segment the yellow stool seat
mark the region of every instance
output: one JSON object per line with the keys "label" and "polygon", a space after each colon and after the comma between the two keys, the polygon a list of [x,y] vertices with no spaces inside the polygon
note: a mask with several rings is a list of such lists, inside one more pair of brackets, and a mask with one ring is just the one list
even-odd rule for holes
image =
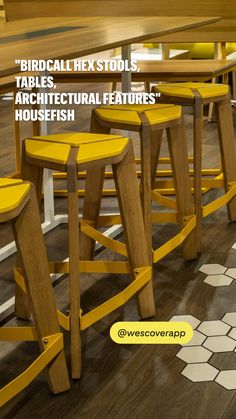
{"label": "yellow stool seat", "polygon": [[26,155],[30,157],[61,164],[66,164],[68,159],[71,146],[78,147],[79,149],[77,157],[77,164],[80,164],[118,156],[124,151],[128,144],[128,139],[120,136],[115,135],[91,134],[70,134],[66,138],[67,134],[46,136],[47,137],[37,137],[37,139],[27,139],[25,142],[25,147]]}
{"label": "yellow stool seat", "polygon": [[194,95],[194,90],[198,92],[203,99],[212,98],[219,96],[227,95],[229,92],[229,85],[224,85],[208,83],[188,82],[183,83],[173,83],[161,84],[156,86],[156,90],[163,94],[167,96],[171,96],[187,98],[194,98],[195,94]]}
{"label": "yellow stool seat", "polygon": [[16,179],[0,178],[0,188],[2,187],[14,185],[18,183],[22,183],[23,181],[20,179]]}
{"label": "yellow stool seat", "polygon": [[50,135],[44,136],[35,136],[31,138],[35,139],[39,139],[41,141],[53,142],[65,144],[76,147],[80,147],[82,144],[106,141],[108,140],[120,138],[122,136],[118,135],[94,134],[95,133],[75,133],[71,132],[73,133],[57,134]]}
{"label": "yellow stool seat", "polygon": [[[0,179],[0,214],[3,213],[14,210],[15,209],[19,206],[27,195],[30,189],[30,184],[28,183],[20,183],[23,181],[12,179]],[[19,186],[18,184],[14,186],[14,191],[12,186],[9,186],[14,183],[19,183]]]}
{"label": "yellow stool seat", "polygon": [[181,107],[173,105],[165,104],[157,104],[153,105],[115,105],[100,107],[95,110],[96,115],[103,120],[116,123],[124,123],[132,125],[141,126],[141,122],[139,114],[145,114],[147,118],[150,125],[160,124],[163,123],[180,118],[181,116]]}

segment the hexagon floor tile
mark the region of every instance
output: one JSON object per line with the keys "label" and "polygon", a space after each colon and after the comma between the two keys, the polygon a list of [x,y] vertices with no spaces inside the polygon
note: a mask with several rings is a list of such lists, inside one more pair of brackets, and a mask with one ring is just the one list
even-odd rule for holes
{"label": "hexagon floor tile", "polygon": [[[210,358],[212,354],[208,349],[204,348],[201,346],[198,346],[194,347],[182,347],[178,353],[176,355],[177,357],[190,364],[195,363],[200,363],[207,362]],[[236,341],[235,344],[236,346]]]}
{"label": "hexagon floor tile", "polygon": [[225,266],[218,264],[205,264],[201,266],[199,270],[200,271],[208,275],[212,275],[221,274],[225,273],[225,272],[227,268]]}
{"label": "hexagon floor tile", "polygon": [[215,380],[217,383],[221,385],[225,388],[229,390],[235,390],[236,388],[236,370],[230,370],[226,371],[221,371]]}
{"label": "hexagon floor tile", "polygon": [[222,319],[222,321],[223,321],[233,327],[236,327],[236,312],[229,312],[231,313],[226,313]]}
{"label": "hexagon floor tile", "polygon": [[233,278],[230,277],[223,274],[217,274],[215,275],[208,275],[204,281],[206,283],[214,287],[227,286],[228,286],[233,282]]}
{"label": "hexagon floor tile", "polygon": [[227,275],[235,279],[236,279],[236,268],[229,268],[231,269],[226,269],[228,270],[224,273]]}
{"label": "hexagon floor tile", "polygon": [[220,371],[211,365],[206,363],[199,363],[197,364],[191,364],[187,365],[181,373],[183,375],[187,378],[193,382],[200,382],[213,381],[219,372]]}
{"label": "hexagon floor tile", "polygon": [[203,344],[204,347],[215,353],[225,352],[229,352],[234,350],[236,346],[236,341],[227,336],[216,336],[212,337],[208,337],[204,343]]}
{"label": "hexagon floor tile", "polygon": [[206,340],[206,336],[199,332],[200,331],[194,330],[193,336],[190,342],[184,345],[182,345],[183,347],[190,346],[196,346],[200,345],[199,346]]}
{"label": "hexagon floor tile", "polygon": [[227,335],[230,337],[234,339],[235,341],[236,339],[236,328],[232,328],[229,334]]}
{"label": "hexagon floor tile", "polygon": [[205,321],[200,324],[197,329],[199,331],[207,336],[213,336],[226,335],[230,329],[230,326],[220,320],[216,320],[214,321]]}
{"label": "hexagon floor tile", "polygon": [[[222,320],[204,321],[202,322],[193,316],[189,315],[172,316],[171,321],[187,321],[195,328],[192,340],[181,348],[176,355],[176,356],[187,364],[182,371],[181,374],[193,383],[214,381],[223,387],[228,390],[236,390],[236,369],[228,370],[220,370],[208,362],[215,352],[216,353],[236,353],[236,312],[229,312],[224,315]],[[213,275],[216,277],[220,275]]]}
{"label": "hexagon floor tile", "polygon": [[191,324],[192,328],[195,329],[196,329],[199,324],[201,323],[200,320],[195,317],[194,317],[191,315],[175,315],[174,317],[173,315],[169,321],[184,321],[190,324]]}

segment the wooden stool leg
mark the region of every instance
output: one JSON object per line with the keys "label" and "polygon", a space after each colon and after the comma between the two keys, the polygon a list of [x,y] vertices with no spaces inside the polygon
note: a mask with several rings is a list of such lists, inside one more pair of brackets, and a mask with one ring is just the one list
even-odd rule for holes
{"label": "wooden stool leg", "polygon": [[[83,219],[92,222],[92,226],[96,228],[97,226],[97,220],[100,212],[104,175],[105,168],[95,168],[87,171],[86,178],[85,194],[84,198],[83,211]],[[80,260],[89,260],[93,259],[95,247],[95,241],[89,237],[82,233],[81,232],[80,247]]]}
{"label": "wooden stool leg", "polygon": [[71,148],[67,165],[68,185],[67,183],[68,197],[68,220],[69,242],[69,284],[70,306],[71,351],[71,370],[72,378],[76,379],[80,378],[81,372],[81,353],[80,330],[80,293],[79,260],[79,217],[78,192],[78,187],[76,158],[79,150],[75,148]]}
{"label": "wooden stool leg", "polygon": [[[135,268],[150,266],[150,258],[148,254],[146,242],[146,237],[143,222],[139,191],[136,172],[136,168],[133,149],[131,141],[129,143],[129,150],[124,159],[118,164],[113,165],[113,172],[115,181],[121,216],[127,247],[132,272]],[[142,318],[147,318],[153,316],[155,313],[155,307],[152,281],[150,281],[139,293],[138,297],[140,314]]]}
{"label": "wooden stool leg", "polygon": [[[33,136],[40,136],[40,122],[37,120],[32,122],[32,126]],[[41,107],[37,104],[33,104],[32,107],[32,109],[38,111],[40,108]],[[39,89],[35,88],[34,89],[33,87],[32,92],[37,94],[39,91]]]}
{"label": "wooden stool leg", "polygon": [[[37,197],[39,204],[41,201],[42,191],[43,173],[43,169],[39,167],[30,165],[25,162],[24,146],[23,144],[22,167],[21,172],[23,180],[31,181],[34,185],[36,190]],[[15,313],[16,317],[24,320],[28,320],[31,316],[31,302],[29,297],[21,288],[16,282],[15,284]]]}
{"label": "wooden stool leg", "polygon": [[90,132],[93,133],[100,133],[109,134],[111,130],[109,127],[106,127],[102,125],[96,115],[95,110],[93,110],[91,115]]}
{"label": "wooden stool leg", "polygon": [[[231,107],[230,100],[222,101],[216,104],[216,110],[219,139],[221,154],[221,158],[224,177],[225,190],[228,191],[230,182],[236,181],[236,158],[235,141],[233,124],[232,111]],[[236,221],[236,196],[227,205],[228,212],[228,216],[230,221]]]}
{"label": "wooden stool leg", "polygon": [[40,205],[42,198],[43,177],[43,168],[38,166],[29,164],[26,160],[25,144],[23,141],[22,148],[22,156],[21,175],[23,180],[27,180],[33,183],[35,187],[37,198],[39,205]]}
{"label": "wooden stool leg", "polygon": [[[31,300],[28,294],[24,292],[17,282],[15,282],[15,316],[20,319],[25,320],[29,320],[31,316],[32,310],[31,304]],[[18,257],[17,259],[17,265],[20,269],[21,267],[21,263]]]}
{"label": "wooden stool leg", "polygon": [[[100,211],[101,202],[102,196],[102,192],[104,181],[104,177],[105,167],[96,167],[95,168],[87,170],[86,177],[86,181],[84,201],[83,208],[83,219],[92,222],[93,227],[97,228],[97,221]],[[80,260],[89,260],[93,259],[95,247],[95,241],[89,237],[82,233],[81,232],[80,247]],[[98,120],[97,120],[95,112],[93,110],[91,118],[91,124],[90,131],[94,133],[109,133],[110,129],[100,125]]]}
{"label": "wooden stool leg", "polygon": [[[167,136],[169,149],[174,182],[175,188],[177,207],[179,222],[184,226],[184,216],[193,215],[194,211],[193,206],[193,201],[191,191],[190,176],[189,171],[187,145],[183,121],[181,124],[167,129]],[[198,255],[198,251],[195,240],[195,232],[193,231],[184,242],[183,248],[184,250],[184,255],[187,260],[195,259]]]}
{"label": "wooden stool leg", "polygon": [[199,254],[201,250],[201,230],[202,210],[201,181],[202,159],[202,153],[203,131],[203,107],[202,102],[200,96],[195,97],[194,110],[194,169],[194,200],[196,219],[197,224],[195,230],[196,245]]}
{"label": "wooden stool leg", "polygon": [[151,140],[150,144],[151,158],[151,180],[152,186],[155,181],[156,177],[157,170],[159,158],[160,156],[160,152],[162,140],[163,130],[154,130],[156,131],[152,131],[151,134],[150,140]]}
{"label": "wooden stool leg", "polygon": [[13,116],[14,124],[14,133],[15,153],[16,169],[16,173],[20,172],[21,152],[21,147],[20,128],[20,121],[16,121],[15,118],[15,111],[19,109],[19,105],[15,103],[16,96],[16,92],[14,92],[13,95],[13,112],[14,118]]}
{"label": "wooden stool leg", "polygon": [[[26,281],[26,286],[32,302],[33,315],[36,327],[38,333],[41,350],[43,350],[43,346],[42,339],[46,336],[52,335],[60,332],[56,312],[56,308],[50,278],[46,252],[43,239],[37,202],[35,193],[32,186],[30,199],[22,212],[17,218],[13,220],[13,229],[16,242],[24,270]],[[48,368],[49,378],[49,383],[51,390],[55,393],[59,393],[69,389],[70,385],[64,353],[63,350],[50,364]]]}
{"label": "wooden stool leg", "polygon": [[140,133],[141,139],[140,145],[141,149],[141,196],[143,215],[147,246],[148,246],[149,259],[150,265],[152,262],[152,212],[151,189],[151,154],[150,150],[151,136],[151,128],[149,124],[142,124],[142,132]]}

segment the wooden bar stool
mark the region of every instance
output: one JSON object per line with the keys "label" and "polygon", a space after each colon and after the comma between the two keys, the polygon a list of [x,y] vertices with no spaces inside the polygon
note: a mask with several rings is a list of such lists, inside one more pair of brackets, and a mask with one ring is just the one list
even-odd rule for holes
{"label": "wooden bar stool", "polygon": [[[69,273],[70,303],[70,314],[66,317],[62,312],[58,313],[60,325],[71,332],[71,350],[72,378],[79,378],[81,372],[80,349],[80,331],[85,329],[126,302],[133,295],[137,293],[141,318],[147,318],[153,316],[155,312],[152,283],[152,272],[148,257],[142,213],[138,187],[132,143],[126,138],[115,135],[111,135],[84,133],[64,134],[36,137],[32,139],[26,139],[23,144],[22,167],[22,173],[24,178],[32,181],[36,187],[39,201],[41,197],[43,168],[67,172],[69,240],[69,263],[51,263],[50,268],[53,273]],[[80,272],[125,273],[130,273],[134,280],[123,291],[87,313],[82,315],[80,311],[80,286],[79,277]],[[121,216],[116,222],[122,223],[126,245],[105,236],[95,228],[100,223],[110,225],[114,223],[112,217],[105,218],[99,217],[99,210],[101,189],[97,187],[96,179],[103,173],[107,164],[112,166],[114,175]],[[78,188],[77,184],[78,174],[80,170],[89,170],[93,175],[87,182],[84,203],[84,212],[81,227],[82,233],[80,259],[79,256],[79,229]],[[95,240],[112,250],[128,257],[128,262],[100,261],[90,261],[91,250]],[[90,218],[89,211],[96,208],[96,219]],[[19,303],[17,311],[18,316],[25,315]]]}
{"label": "wooden bar stool", "polygon": [[0,223],[11,222],[17,247],[19,264],[24,274],[25,282],[21,285],[29,297],[33,315],[35,327],[0,327],[0,340],[19,341],[38,341],[41,352],[41,355],[22,373],[7,385],[0,390],[0,407],[26,387],[46,366],[48,369],[48,376],[50,388],[53,393],[58,393],[68,390],[70,386],[69,378],[63,348],[63,336],[60,332],[53,293],[51,285],[46,252],[42,235],[38,206],[34,188],[32,184],[20,180],[0,178]]}
{"label": "wooden bar stool", "polygon": [[[193,105],[194,161],[194,196],[195,210],[197,218],[196,239],[199,253],[201,248],[201,218],[207,216],[227,204],[229,221],[234,221],[236,218],[236,201],[235,197],[236,191],[236,153],[231,104],[230,99],[229,86],[206,83],[195,83],[187,82],[185,83],[179,83],[161,84],[154,87],[154,91],[161,93],[160,101],[164,103],[174,103],[184,105]],[[210,103],[215,103],[222,169],[222,175],[214,179],[201,179],[202,162],[203,124],[203,106]],[[207,205],[202,206],[201,186],[213,188],[225,188],[225,194]]]}
{"label": "wooden bar stool", "polygon": [[[193,209],[193,203],[191,193],[189,169],[188,164],[187,147],[182,118],[182,111],[180,106],[157,104],[155,105],[125,105],[103,106],[93,110],[91,122],[91,131],[99,133],[109,133],[111,129],[118,129],[138,132],[140,136],[141,160],[141,189],[142,205],[147,242],[149,251],[150,261],[157,262],[171,251],[184,242],[184,257],[189,260],[196,258],[197,255],[195,243],[193,239],[193,231],[196,221]],[[155,181],[159,159],[163,130],[166,130],[175,190],[176,201],[166,197],[159,193],[155,187],[159,185]],[[158,249],[152,251],[152,222],[158,223],[163,222],[178,222],[182,227],[182,231]],[[173,212],[152,214],[152,199],[175,211]],[[93,174],[87,173],[87,178]]]}

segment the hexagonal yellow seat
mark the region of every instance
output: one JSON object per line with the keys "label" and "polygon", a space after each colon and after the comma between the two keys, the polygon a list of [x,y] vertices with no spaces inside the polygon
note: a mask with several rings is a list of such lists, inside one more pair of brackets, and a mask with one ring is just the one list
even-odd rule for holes
{"label": "hexagonal yellow seat", "polygon": [[112,135],[94,134],[88,133],[84,134],[78,133],[72,133],[74,134],[69,134],[67,139],[66,134],[37,137],[25,140],[25,151],[27,156],[36,159],[41,159],[52,163],[56,163],[66,165],[71,148],[78,148],[78,152],[76,160],[79,167],[83,164],[103,159],[110,159],[121,155],[128,145],[128,139],[117,135]]}
{"label": "hexagonal yellow seat", "polygon": [[[187,82],[185,83],[164,83],[153,87],[153,92],[160,92],[160,103],[171,104],[192,105],[194,117],[193,131],[194,145],[194,198],[197,221],[196,240],[199,252],[201,248],[201,218],[204,217],[217,210],[223,205],[227,204],[229,220],[236,220],[236,203],[234,182],[236,182],[236,154],[233,124],[229,85],[207,83]],[[221,159],[223,180],[219,183],[219,178],[213,179],[204,179],[205,186],[220,188],[218,187],[225,187],[225,194],[219,199],[217,199],[204,207],[202,207],[202,199],[201,195],[202,189],[202,154],[203,132],[203,106],[212,102],[214,103],[218,128]]]}
{"label": "hexagonal yellow seat", "polygon": [[149,124],[152,125],[158,125],[163,123],[167,123],[171,121],[178,120],[181,116],[181,107],[179,106],[160,104],[153,105],[116,105],[100,107],[95,110],[96,115],[102,120],[111,123],[124,124],[128,124],[133,126],[137,126],[137,129],[141,127],[142,121],[140,117],[141,115],[145,115]]}
{"label": "hexagonal yellow seat", "polygon": [[[22,155],[22,172],[23,178],[32,181],[36,188],[39,200],[41,199],[43,168],[66,172],[67,176],[69,251],[69,260],[67,269],[65,262],[52,264],[52,268],[61,265],[60,272],[69,273],[70,305],[70,314],[66,317],[59,311],[60,324],[67,330],[71,330],[71,352],[72,378],[79,378],[81,370],[80,353],[80,331],[85,329],[125,303],[134,294],[138,293],[139,309],[140,315],[144,318],[154,316],[155,308],[152,285],[152,277],[151,262],[148,255],[138,184],[136,173],[132,142],[120,135],[114,135],[86,133],[70,133],[45,136],[39,136],[24,140]],[[80,314],[80,297],[79,276],[82,268],[84,272],[117,273],[130,273],[133,280],[124,290],[86,314]],[[112,166],[121,215],[117,222],[123,226],[126,244],[113,240],[96,229],[101,218],[99,214],[104,170],[106,165]],[[96,241],[128,258],[128,262],[100,261],[91,261]],[[83,205],[83,218],[79,226],[78,187],[78,173],[81,169],[87,171],[85,194]],[[105,225],[113,225],[113,219],[108,217]],[[58,273],[57,269],[51,272]]]}
{"label": "hexagonal yellow seat", "polygon": [[0,178],[0,188],[4,186],[5,188],[5,186],[9,186],[19,184],[23,182],[21,179],[4,178]]}
{"label": "hexagonal yellow seat", "polygon": [[[24,300],[26,292],[32,309],[34,324],[30,327],[0,327],[0,341],[38,341],[41,352],[41,355],[19,375],[1,389],[0,387],[0,407],[1,407],[30,384],[39,373],[47,367],[50,387],[52,392],[56,394],[70,389],[70,384],[63,347],[63,337],[59,327],[49,272],[46,251],[43,239],[39,213],[34,186],[28,182],[21,181],[23,180],[0,178],[0,225],[6,222],[11,224],[18,252],[18,261],[22,271],[25,273],[25,279],[21,289]],[[19,283],[16,283],[16,293],[19,285]]]}
{"label": "hexagonal yellow seat", "polygon": [[163,95],[175,97],[194,99],[196,92],[199,94],[202,99],[210,100],[216,97],[220,96],[224,96],[229,94],[229,85],[224,85],[209,83],[186,82],[184,83],[164,83],[157,86],[156,89],[158,91]]}
{"label": "hexagonal yellow seat", "polygon": [[18,181],[18,183],[10,181],[4,181],[4,179],[0,179],[0,214],[8,212],[13,210],[19,207],[24,200],[28,194],[30,189],[30,184],[28,183],[22,183],[22,181]]}

